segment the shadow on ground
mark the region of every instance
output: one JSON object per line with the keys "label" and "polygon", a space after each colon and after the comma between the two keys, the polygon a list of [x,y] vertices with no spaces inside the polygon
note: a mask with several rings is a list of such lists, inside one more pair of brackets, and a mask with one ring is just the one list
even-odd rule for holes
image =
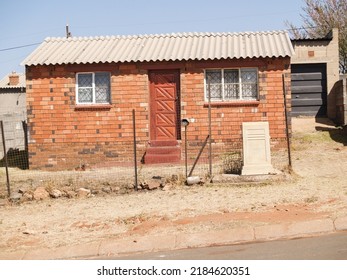
{"label": "shadow on ground", "polygon": [[316,131],[319,131],[328,132],[331,139],[336,142],[339,143],[344,144],[342,145],[347,146],[347,126],[337,126],[333,121],[328,118],[322,117],[316,117],[315,119],[316,123],[321,124],[323,125],[321,126],[315,126]]}

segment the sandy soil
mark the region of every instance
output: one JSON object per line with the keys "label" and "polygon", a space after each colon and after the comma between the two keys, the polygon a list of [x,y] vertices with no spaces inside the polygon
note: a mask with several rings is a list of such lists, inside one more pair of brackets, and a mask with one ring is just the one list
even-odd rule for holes
{"label": "sandy soil", "polygon": [[253,183],[236,184],[226,183],[207,184],[200,186],[175,186],[165,190],[104,194],[82,199],[78,198],[69,199],[65,198],[26,202],[18,204],[4,203],[0,204],[0,250],[3,252],[47,247],[51,248],[60,246],[85,243],[106,238],[112,238],[146,233],[185,232],[204,231],[236,227],[249,224],[262,224],[325,217],[337,217],[347,215],[347,138],[341,129],[335,127],[324,119],[317,120],[310,118],[298,118],[293,120],[292,159],[294,172],[290,175],[288,173],[259,180]]}

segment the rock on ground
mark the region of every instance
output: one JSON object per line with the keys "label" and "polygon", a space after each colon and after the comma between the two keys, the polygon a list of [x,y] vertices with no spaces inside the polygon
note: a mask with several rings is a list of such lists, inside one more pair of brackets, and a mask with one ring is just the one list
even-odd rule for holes
{"label": "rock on ground", "polygon": [[43,200],[49,198],[49,194],[44,187],[39,187],[34,191],[33,196],[34,200]]}
{"label": "rock on ground", "polygon": [[81,198],[89,197],[91,194],[91,190],[84,188],[79,188],[77,191],[77,196]]}
{"label": "rock on ground", "polygon": [[53,190],[49,192],[51,193],[49,193],[52,198],[58,198],[62,196],[62,192],[61,191],[57,189],[53,189]]}

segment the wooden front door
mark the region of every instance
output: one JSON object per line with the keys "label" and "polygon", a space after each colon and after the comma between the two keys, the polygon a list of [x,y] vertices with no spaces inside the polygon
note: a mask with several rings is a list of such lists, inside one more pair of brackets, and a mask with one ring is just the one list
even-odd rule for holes
{"label": "wooden front door", "polygon": [[179,71],[169,70],[161,71],[152,71],[149,73],[150,87],[150,135],[151,144],[157,141],[170,143],[169,142],[175,143],[177,141],[179,130],[179,78]]}

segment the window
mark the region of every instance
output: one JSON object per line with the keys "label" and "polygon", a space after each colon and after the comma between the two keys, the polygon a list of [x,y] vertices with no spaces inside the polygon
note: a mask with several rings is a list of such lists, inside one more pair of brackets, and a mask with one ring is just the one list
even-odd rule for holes
{"label": "window", "polygon": [[98,72],[96,73],[78,73],[77,75],[76,96],[77,104],[101,104],[110,103],[110,74],[106,72]]}
{"label": "window", "polygon": [[239,69],[223,69],[205,70],[205,96],[208,100],[210,89],[211,101],[222,101],[245,100],[256,100],[258,97],[258,84],[257,69],[253,68],[243,68]]}

